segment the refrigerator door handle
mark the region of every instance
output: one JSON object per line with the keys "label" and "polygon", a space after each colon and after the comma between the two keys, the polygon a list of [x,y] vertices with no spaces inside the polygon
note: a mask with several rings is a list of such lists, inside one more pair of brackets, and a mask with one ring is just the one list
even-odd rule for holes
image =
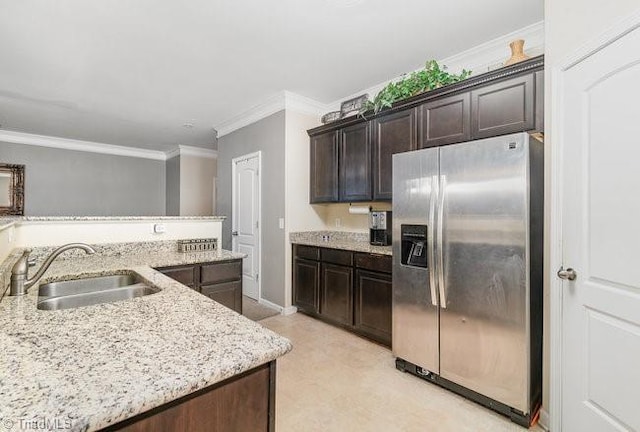
{"label": "refrigerator door handle", "polygon": [[444,277],[444,255],[443,246],[444,224],[444,210],[445,198],[446,178],[445,174],[440,176],[438,199],[439,197],[437,228],[437,247],[436,245],[438,260],[437,264],[438,274],[438,285],[440,297],[440,306],[446,309],[447,305]]}
{"label": "refrigerator door handle", "polygon": [[438,201],[439,193],[439,180],[437,174],[431,177],[431,191],[430,202],[427,237],[428,249],[428,260],[429,282],[431,294],[431,301],[434,306],[438,307],[438,301],[436,289],[437,284],[435,256],[436,252],[435,241],[435,230],[436,202]]}

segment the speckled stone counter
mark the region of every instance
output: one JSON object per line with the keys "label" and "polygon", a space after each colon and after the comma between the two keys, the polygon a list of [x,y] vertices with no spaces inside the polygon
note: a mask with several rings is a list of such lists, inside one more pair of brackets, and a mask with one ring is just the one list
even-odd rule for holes
{"label": "speckled stone counter", "polygon": [[290,242],[293,244],[300,244],[328,248],[370,253],[375,254],[392,255],[392,246],[372,246],[369,242],[369,238],[367,233],[328,231],[310,231],[308,232],[296,232],[290,233]]}
{"label": "speckled stone counter", "polygon": [[[95,255],[62,260],[53,264],[41,282],[117,273],[137,273],[148,283],[162,289],[158,293],[130,300],[56,311],[36,310],[37,286],[24,297],[5,296],[0,303],[0,419],[5,430],[19,430],[20,421],[56,421],[77,431],[96,430],[121,421],[278,358],[293,348],[288,340],[152,269],[156,267],[239,258],[241,255],[226,251],[188,254],[161,250],[154,253],[147,250],[135,252],[126,248],[107,256]],[[21,251],[16,249],[6,262],[14,261]]]}
{"label": "speckled stone counter", "polygon": [[11,226],[15,225],[16,221],[16,219],[12,218],[0,218],[0,231]]}
{"label": "speckled stone counter", "polygon": [[37,222],[54,222],[77,221],[138,221],[153,220],[196,221],[200,220],[205,221],[222,221],[227,218],[224,216],[25,216],[16,218],[18,221]]}

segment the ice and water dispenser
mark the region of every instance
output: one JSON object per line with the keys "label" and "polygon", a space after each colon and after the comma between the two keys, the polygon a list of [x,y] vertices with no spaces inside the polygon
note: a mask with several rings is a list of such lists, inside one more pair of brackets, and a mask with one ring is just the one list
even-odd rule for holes
{"label": "ice and water dispenser", "polygon": [[409,225],[401,224],[401,262],[403,265],[427,268],[427,251],[428,247],[427,240],[427,225]]}

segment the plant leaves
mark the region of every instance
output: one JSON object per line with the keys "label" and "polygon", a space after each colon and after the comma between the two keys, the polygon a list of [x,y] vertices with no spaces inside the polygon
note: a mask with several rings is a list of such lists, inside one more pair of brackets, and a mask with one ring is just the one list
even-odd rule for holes
{"label": "plant leaves", "polygon": [[365,109],[362,113],[372,109],[377,113],[385,108],[389,108],[397,101],[408,98],[427,91],[464,80],[471,75],[471,71],[463,69],[461,73],[457,75],[448,73],[445,66],[440,66],[436,60],[428,60],[425,64],[425,68],[417,71],[402,75],[401,79],[395,82],[391,82],[376,95],[373,100],[368,102]]}

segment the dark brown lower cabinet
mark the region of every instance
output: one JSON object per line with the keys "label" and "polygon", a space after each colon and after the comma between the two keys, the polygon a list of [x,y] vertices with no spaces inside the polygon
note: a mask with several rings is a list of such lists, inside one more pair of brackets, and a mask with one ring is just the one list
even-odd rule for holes
{"label": "dark brown lower cabinet", "polygon": [[293,303],[300,311],[385,345],[391,346],[392,281],[391,270],[391,256],[293,244]]}
{"label": "dark brown lower cabinet", "polygon": [[198,269],[197,266],[191,265],[184,266],[176,266],[161,268],[157,270],[175,280],[191,288],[195,288],[198,277],[196,273]]}
{"label": "dark brown lower cabinet", "polygon": [[160,432],[175,432],[179,431],[200,432],[234,432],[238,431],[273,432],[275,428],[275,360],[249,371],[156,408],[102,430],[107,431],[145,432],[149,431]]}
{"label": "dark brown lower cabinet", "polygon": [[319,299],[320,267],[319,262],[305,259],[295,258],[293,265],[293,303],[300,309],[309,313],[319,313]]}
{"label": "dark brown lower cabinet", "polygon": [[324,317],[339,324],[348,325],[352,325],[353,319],[353,268],[339,265],[329,264],[322,263],[321,292],[321,303],[320,314]]}
{"label": "dark brown lower cabinet", "polygon": [[221,304],[239,313],[242,313],[242,259],[225,261],[158,268],[156,270],[193,289]]}
{"label": "dark brown lower cabinet", "polygon": [[240,281],[235,281],[231,282],[209,285],[203,285],[201,288],[201,293],[215,301],[224,305],[240,313],[242,312],[242,286]]}
{"label": "dark brown lower cabinet", "polygon": [[391,345],[391,325],[392,303],[392,276],[389,274],[356,269],[355,292],[355,303],[354,328],[368,337],[387,345]]}

